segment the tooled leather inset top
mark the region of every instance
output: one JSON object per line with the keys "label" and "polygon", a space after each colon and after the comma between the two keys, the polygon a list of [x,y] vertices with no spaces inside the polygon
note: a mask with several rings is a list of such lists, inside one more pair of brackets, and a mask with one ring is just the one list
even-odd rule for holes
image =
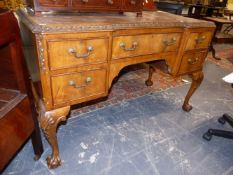
{"label": "tooled leather inset top", "polygon": [[39,33],[44,32],[48,33],[53,32],[75,32],[88,31],[115,30],[119,29],[142,28],[150,28],[179,27],[184,28],[207,27],[215,27],[214,23],[206,21],[189,18],[168,13],[160,11],[147,12],[143,12],[142,17],[136,17],[136,13],[126,13],[122,14],[114,13],[68,13],[64,14],[60,13],[50,13],[44,14],[40,16],[35,16],[29,15],[25,10],[21,9],[17,11],[17,15],[19,15],[21,20],[31,29],[33,33]]}

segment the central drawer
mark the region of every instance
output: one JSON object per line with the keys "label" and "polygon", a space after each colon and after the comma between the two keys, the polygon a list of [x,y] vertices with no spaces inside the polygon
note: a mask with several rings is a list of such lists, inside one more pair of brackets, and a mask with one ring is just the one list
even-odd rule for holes
{"label": "central drawer", "polygon": [[94,9],[98,8],[99,9],[106,8],[119,9],[121,4],[119,0],[98,0],[98,2],[95,1],[97,0],[72,0],[72,6],[78,8],[78,7],[84,9],[93,9],[94,12]]}
{"label": "central drawer", "polygon": [[94,69],[96,70],[91,70],[66,74],[53,76],[51,78],[52,90],[52,94],[54,105],[60,104],[63,103],[67,103],[71,101],[78,101],[80,102],[85,101],[96,98],[97,96],[101,96],[101,94],[105,94],[107,85],[106,84],[106,79],[107,73],[106,69]]}
{"label": "central drawer", "polygon": [[48,50],[49,64],[50,69],[52,70],[64,68],[73,67],[80,65],[89,64],[93,64],[102,63],[107,61],[108,45],[108,38],[92,38],[88,39],[76,39],[54,40],[48,40],[47,43]]}
{"label": "central drawer", "polygon": [[121,0],[123,1],[122,4],[122,8],[129,9],[133,11],[140,11],[141,8],[142,10],[143,4],[141,0]]}
{"label": "central drawer", "polygon": [[49,6],[58,7],[67,7],[68,5],[68,0],[38,0],[39,5],[44,6],[46,6],[51,7]]}
{"label": "central drawer", "polygon": [[144,34],[140,35],[122,36],[115,36],[113,39],[112,55],[112,59],[116,59],[120,58],[138,56],[143,55],[147,55],[157,53],[173,51],[177,51],[178,50],[181,37],[181,33],[171,33],[167,34],[163,33],[164,34]]}

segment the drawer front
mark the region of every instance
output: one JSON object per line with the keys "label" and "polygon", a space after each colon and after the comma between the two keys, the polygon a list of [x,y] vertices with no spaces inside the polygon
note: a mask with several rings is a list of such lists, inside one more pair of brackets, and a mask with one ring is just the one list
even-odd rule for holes
{"label": "drawer front", "polygon": [[143,5],[143,1],[141,0],[123,0],[122,9],[127,9],[129,11],[141,11]]}
{"label": "drawer front", "polygon": [[51,77],[52,89],[52,93],[54,104],[55,105],[71,101],[77,100],[81,100],[81,101],[85,100],[85,97],[89,99],[93,97],[93,99],[97,96],[106,93],[106,77],[107,73],[106,69],[99,69],[97,70],[91,70],[84,72],[72,73],[63,75],[53,76]]}
{"label": "drawer front", "polygon": [[173,33],[169,34],[147,34],[131,36],[117,36],[113,38],[112,58],[115,59],[134,56],[145,55],[156,53],[167,52],[172,51],[176,51],[178,50],[181,37],[181,33]]}
{"label": "drawer front", "polygon": [[209,45],[211,41],[212,33],[213,32],[199,32],[195,33],[191,33],[189,36],[188,43],[187,41],[186,49],[184,50],[189,50],[203,48],[207,48]]}
{"label": "drawer front", "polygon": [[68,0],[38,0],[39,5],[41,6],[45,6],[60,7],[64,7],[68,6]]}
{"label": "drawer front", "polygon": [[82,9],[93,9],[93,11],[96,9],[104,9],[108,10],[109,8],[112,9],[119,9],[120,7],[120,1],[118,0],[98,0],[98,2],[95,1],[97,0],[72,0],[72,7],[76,7],[74,8],[80,7]]}
{"label": "drawer front", "polygon": [[49,61],[49,65],[50,69],[58,69],[62,68],[73,67],[78,65],[91,64],[102,63],[107,61],[108,45],[108,39],[106,38],[99,38],[97,39],[92,39],[72,40],[50,41],[47,42],[48,47]]}
{"label": "drawer front", "polygon": [[185,73],[190,72],[201,69],[207,53],[207,51],[202,51],[200,52],[193,53],[189,52],[191,53],[185,53],[182,59],[181,64],[179,71],[179,74],[181,74]]}

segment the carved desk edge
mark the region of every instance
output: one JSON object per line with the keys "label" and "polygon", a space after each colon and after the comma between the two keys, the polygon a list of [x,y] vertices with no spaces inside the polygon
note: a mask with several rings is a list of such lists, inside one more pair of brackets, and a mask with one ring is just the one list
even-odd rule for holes
{"label": "carved desk edge", "polygon": [[[215,24],[212,22],[188,18],[160,11],[149,12],[145,11],[142,17],[134,17],[132,13],[128,12],[123,15],[116,14],[116,15],[105,16],[109,20],[101,23],[102,19],[101,15],[97,14],[94,19],[90,14],[73,16],[72,15],[73,23],[66,23],[66,19],[72,17],[65,15],[59,15],[57,14],[53,15],[53,14],[42,16],[32,16],[28,15],[25,9],[21,9],[16,12],[22,22],[26,24],[30,29],[34,33],[62,33],[95,31],[104,31],[108,30],[109,31],[123,29],[129,29],[134,28],[132,29],[143,28],[160,28],[175,27],[188,28],[211,27],[215,27]],[[63,22],[61,26],[60,24],[54,23],[55,19]],[[88,18],[92,21],[84,22],[81,18]],[[126,22],[120,22],[122,19],[128,17]]]}
{"label": "carved desk edge", "polygon": [[[166,28],[195,29],[202,28],[202,32],[207,29],[211,30],[209,32],[213,33],[215,27],[214,23],[193,19],[183,17],[158,11],[154,12],[142,12],[145,13],[142,17],[136,17],[127,12],[122,16],[107,16],[108,21],[104,21],[100,16],[91,17],[85,16],[85,21],[82,16],[72,16],[73,23],[68,23],[65,19],[70,18],[66,16],[53,16],[49,15],[44,18],[41,16],[30,16],[22,9],[16,12],[20,19],[36,36],[38,48],[39,46],[38,57],[40,61],[40,71],[48,71],[43,69],[45,62],[44,64],[42,41],[43,34],[87,32],[92,31],[111,31],[123,29],[143,29]],[[57,168],[61,163],[56,135],[56,129],[59,123],[65,120],[70,110],[70,105],[64,105],[58,108],[47,111],[44,102],[44,100],[39,98],[37,93],[33,87],[33,93],[36,99],[36,104],[38,109],[40,125],[43,130],[48,141],[52,148],[52,154],[47,159],[48,168]],[[183,108],[185,111],[189,111],[193,108],[188,102],[192,95],[201,83],[203,79],[202,65],[197,70],[188,72],[192,78],[192,83],[187,95],[186,96],[184,101]],[[185,47],[183,42],[177,54],[180,58],[184,53]],[[204,55],[207,54],[207,48],[194,50],[195,53],[201,50],[205,52]],[[63,22],[60,26],[56,21]],[[90,19],[90,21],[85,22],[86,19]],[[188,37],[186,32],[186,41]],[[145,59],[147,61],[153,58]]]}

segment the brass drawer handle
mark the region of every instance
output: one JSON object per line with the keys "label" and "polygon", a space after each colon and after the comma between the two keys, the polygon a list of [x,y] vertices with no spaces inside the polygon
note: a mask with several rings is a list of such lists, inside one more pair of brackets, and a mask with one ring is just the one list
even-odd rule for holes
{"label": "brass drawer handle", "polygon": [[92,82],[92,78],[91,77],[87,77],[86,80],[86,84],[87,84]]}
{"label": "brass drawer handle", "polygon": [[108,0],[108,4],[113,5],[114,1],[113,3],[113,0]]}
{"label": "brass drawer handle", "polygon": [[84,88],[85,87],[92,82],[92,78],[91,77],[87,77],[85,83],[85,85],[78,86],[74,80],[72,80],[68,81],[69,86],[72,86],[77,89]]}
{"label": "brass drawer handle", "polygon": [[126,47],[125,43],[120,43],[120,45],[119,45],[123,50],[128,51],[133,51],[137,48],[138,44],[137,42],[133,42],[131,48],[126,48]]}
{"label": "brass drawer handle", "polygon": [[69,47],[68,52],[73,55],[77,58],[85,58],[89,57],[92,51],[94,50],[92,46],[88,46],[87,51],[87,53],[81,55],[77,53],[76,49],[72,48],[70,48]]}
{"label": "brass drawer handle", "polygon": [[88,3],[88,0],[82,0],[83,3]]}
{"label": "brass drawer handle", "polygon": [[164,40],[163,42],[166,46],[170,46],[176,44],[176,38],[173,38],[169,40]]}
{"label": "brass drawer handle", "polygon": [[203,37],[199,37],[195,39],[196,43],[198,44],[203,42],[206,38],[205,36],[201,36]]}
{"label": "brass drawer handle", "polygon": [[188,61],[189,64],[194,65],[196,63],[198,63],[196,62],[200,59],[198,58],[193,59],[189,58]]}
{"label": "brass drawer handle", "polygon": [[130,1],[131,5],[136,5],[136,1],[134,0],[132,0]]}

